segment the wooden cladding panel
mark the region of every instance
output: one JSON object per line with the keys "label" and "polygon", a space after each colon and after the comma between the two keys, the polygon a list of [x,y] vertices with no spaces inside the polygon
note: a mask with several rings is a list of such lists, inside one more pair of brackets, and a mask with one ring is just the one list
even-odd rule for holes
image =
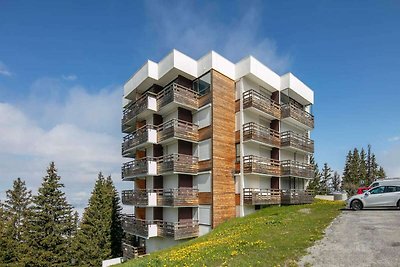
{"label": "wooden cladding panel", "polygon": [[199,205],[211,205],[212,203],[212,193],[210,192],[200,192],[198,193]]}
{"label": "wooden cladding panel", "polygon": [[145,217],[146,210],[145,208],[135,207],[135,216],[137,219],[141,219],[143,220],[147,219]]}
{"label": "wooden cladding panel", "polygon": [[240,100],[239,99],[235,101],[235,113],[240,111]]}
{"label": "wooden cladding panel", "polygon": [[207,93],[206,95],[201,96],[198,100],[198,106],[199,108],[210,103],[211,101],[211,93]]}
{"label": "wooden cladding panel", "polygon": [[146,180],[142,179],[138,179],[134,182],[135,184],[135,189],[146,189]]}
{"label": "wooden cladding panel", "polygon": [[239,130],[235,132],[235,143],[240,143],[240,131]]}
{"label": "wooden cladding panel", "polygon": [[212,134],[212,130],[211,126],[207,126],[207,127],[202,128],[198,130],[199,140],[200,141],[201,141],[211,138]]}
{"label": "wooden cladding panel", "polygon": [[199,161],[198,164],[198,168],[199,172],[206,171],[207,171],[211,170],[212,164],[211,165],[211,160],[202,160],[204,161]]}
{"label": "wooden cladding panel", "polygon": [[235,168],[235,82],[216,71],[212,69],[212,159],[212,190],[213,194],[212,213],[212,227],[214,228],[224,221],[235,217],[236,213],[235,208],[235,192],[233,175]]}
{"label": "wooden cladding panel", "polygon": [[235,204],[236,206],[240,205],[240,194],[235,194]]}

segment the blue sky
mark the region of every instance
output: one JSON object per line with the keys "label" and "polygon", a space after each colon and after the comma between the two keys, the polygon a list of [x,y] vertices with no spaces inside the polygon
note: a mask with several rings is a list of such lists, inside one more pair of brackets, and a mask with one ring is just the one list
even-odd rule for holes
{"label": "blue sky", "polygon": [[399,94],[400,74],[400,1],[209,1],[61,1],[0,1],[0,192],[11,186],[11,180],[21,175],[34,190],[38,186],[49,161],[55,160],[69,192],[71,200],[77,207],[88,195],[99,170],[113,175],[119,187],[125,187],[118,179],[121,159],[119,155],[121,136],[119,126],[122,85],[147,59],[158,61],[174,47],[190,56],[198,58],[211,49],[234,61],[251,54],[280,74],[291,71],[315,91],[315,129],[311,135],[316,143],[316,158],[319,163],[327,162],[341,174],[345,155],[350,148],[371,145],[388,174],[400,176],[400,121]]}

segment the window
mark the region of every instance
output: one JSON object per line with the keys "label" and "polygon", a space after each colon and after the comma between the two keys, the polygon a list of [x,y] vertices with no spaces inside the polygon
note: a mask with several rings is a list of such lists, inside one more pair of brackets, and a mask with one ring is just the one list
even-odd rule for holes
{"label": "window", "polygon": [[236,146],[236,162],[240,162],[240,143],[237,143]]}
{"label": "window", "polygon": [[395,192],[400,190],[397,189],[400,189],[400,187],[392,186],[386,186],[385,189],[385,193],[390,193]]}
{"label": "window", "polygon": [[377,187],[373,189],[372,188],[369,192],[372,194],[380,194],[384,192],[385,187],[381,186],[382,187]]}
{"label": "window", "polygon": [[372,184],[371,187],[372,188],[379,186],[379,182],[376,182]]}
{"label": "window", "polygon": [[211,77],[210,71],[193,82],[193,90],[199,93],[200,96],[202,96],[206,94],[210,91]]}

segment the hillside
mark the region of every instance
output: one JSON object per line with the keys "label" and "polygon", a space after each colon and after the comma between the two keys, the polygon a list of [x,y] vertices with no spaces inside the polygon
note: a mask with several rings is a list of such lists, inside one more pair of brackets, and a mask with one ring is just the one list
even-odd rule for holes
{"label": "hillside", "polygon": [[317,201],[314,204],[277,207],[268,207],[246,217],[234,219],[222,224],[209,234],[169,249],[157,252],[145,257],[129,261],[121,265],[126,267],[131,266],[270,266],[295,265],[296,259],[305,254],[306,248],[322,237],[323,231],[338,214],[343,206],[343,202]]}

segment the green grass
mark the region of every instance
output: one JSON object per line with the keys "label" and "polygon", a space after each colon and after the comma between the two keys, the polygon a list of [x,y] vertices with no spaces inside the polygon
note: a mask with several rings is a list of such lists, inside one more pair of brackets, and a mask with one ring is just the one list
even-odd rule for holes
{"label": "green grass", "polygon": [[316,240],[321,239],[323,235],[323,231],[338,214],[343,206],[343,202],[336,202],[316,200],[314,204],[278,207],[268,207],[248,216],[234,219],[220,225],[209,234],[168,249],[156,252],[148,256],[126,262],[119,266],[240,266],[297,266],[296,262]]}

